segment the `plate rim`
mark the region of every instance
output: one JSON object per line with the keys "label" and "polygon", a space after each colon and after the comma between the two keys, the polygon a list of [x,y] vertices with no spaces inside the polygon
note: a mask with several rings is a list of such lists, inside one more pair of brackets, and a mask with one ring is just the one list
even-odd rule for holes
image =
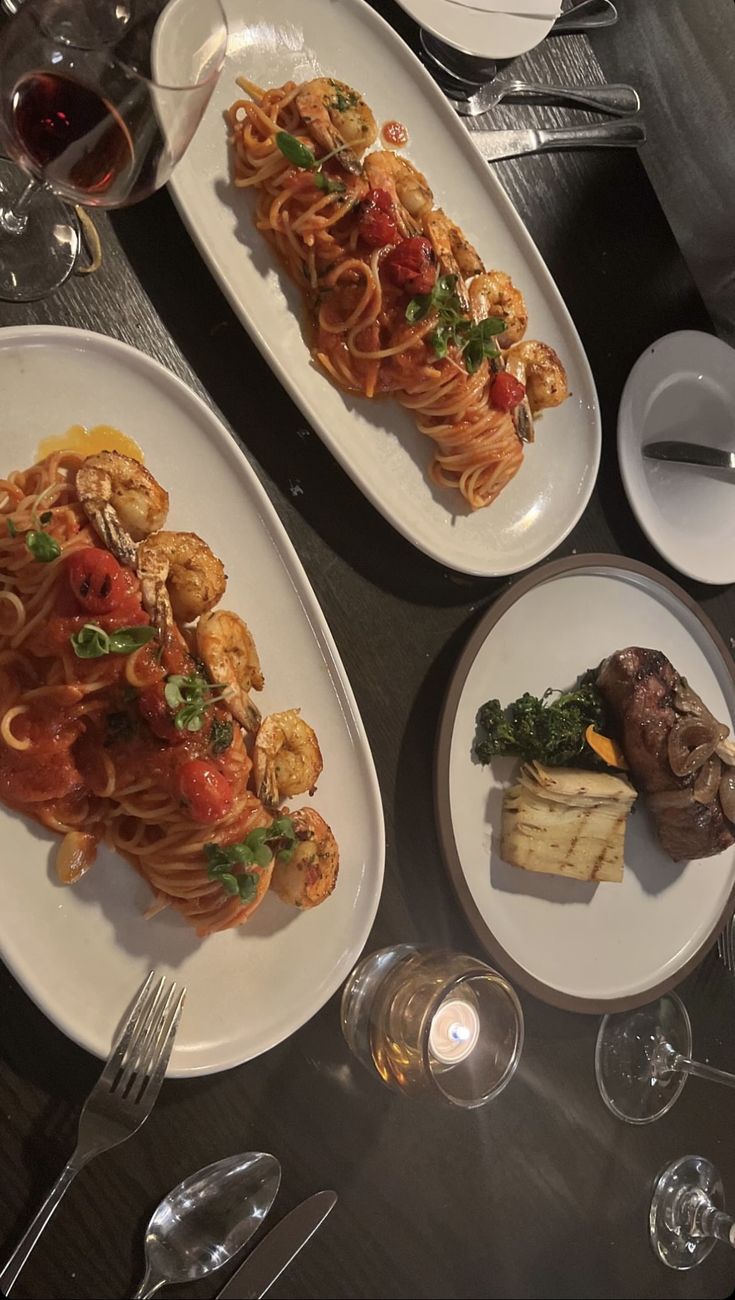
{"label": "plate rim", "polygon": [[714,578],[691,568],[674,559],[669,551],[663,548],[648,522],[648,517],[641,508],[640,495],[633,483],[632,448],[629,437],[624,437],[623,420],[626,416],[628,420],[627,434],[632,429],[629,411],[631,390],[653,349],[664,345],[669,346],[676,340],[685,340],[690,337],[708,340],[707,347],[714,343],[716,351],[724,349],[733,353],[735,363],[735,349],[716,334],[703,330],[682,329],[670,332],[652,341],[640,354],[632,366],[621,393],[616,424],[616,438],[618,462],[626,496],[636,521],[650,544],[662,558],[678,572],[691,580],[713,587],[727,586],[735,582],[735,560],[731,576],[726,578]]}
{"label": "plate rim", "polygon": [[735,906],[735,880],[722,910],[713,927],[687,961],[668,977],[644,991],[613,998],[589,998],[559,990],[530,974],[500,943],[483,917],[472,895],[462,867],[452,826],[449,787],[450,753],[458,703],[471,668],[483,643],[504,614],[531,590],[551,579],[593,567],[626,570],[644,578],[675,596],[698,620],[713,643],[735,687],[735,662],[716,626],[694,599],[675,582],[652,567],[629,557],[606,552],[589,552],[552,561],[521,577],[491,604],[477,623],[456,663],[444,698],[436,739],[434,769],[434,799],[436,820],[441,850],[459,903],[477,938],[486,951],[519,986],[544,1002],[563,1010],[586,1014],[602,1014],[629,1010],[645,1005],[676,987],[702,960],[719,936]]}
{"label": "plate rim", "polygon": [[[317,644],[327,648],[332,668],[336,671],[345,702],[349,705],[352,725],[361,744],[366,771],[366,802],[376,839],[375,885],[366,907],[365,920],[349,960],[336,964],[324,986],[328,991],[307,1016],[283,1035],[276,1034],[253,1054],[230,1056],[221,1063],[169,1068],[167,1078],[192,1078],[220,1073],[256,1059],[293,1036],[314,1018],[340,987],[368,941],[380,903],[385,877],[386,835],[383,802],[372,750],[354,692],[327,618],[291,537],[258,475],[220,412],[163,362],[131,344],[110,335],[75,326],[43,323],[7,326],[0,331],[0,359],[8,347],[25,345],[32,348],[67,341],[73,349],[85,352],[108,351],[164,381],[174,399],[189,404],[198,418],[216,432],[217,438],[241,464],[253,490],[254,501],[280,544],[279,555],[290,580],[300,579],[297,591],[306,608]],[[105,1059],[87,1037],[73,1031],[68,1020],[54,1014],[46,1000],[32,989],[2,947],[0,957],[13,978],[46,1019],[76,1045],[99,1059]],[[0,815],[23,817],[0,804]],[[114,1037],[115,1025],[110,1024],[110,1035]],[[312,620],[316,614],[316,629]]]}
{"label": "plate rim", "polygon": [[[429,91],[435,112],[442,105],[441,119],[455,135],[458,148],[471,150],[475,163],[479,157],[485,167],[493,194],[487,197],[495,209],[504,213],[516,230],[522,255],[533,267],[534,276],[553,291],[561,317],[573,337],[577,352],[575,359],[583,371],[594,401],[588,412],[591,428],[591,454],[586,475],[588,482],[559,534],[532,559],[519,565],[499,559],[489,567],[481,562],[482,547],[478,545],[475,557],[460,562],[461,557],[444,554],[434,542],[431,531],[421,543],[411,533],[410,523],[387,511],[379,492],[371,487],[315,411],[312,403],[290,371],[286,355],[282,358],[270,347],[257,321],[219,263],[216,249],[198,233],[198,223],[181,191],[186,182],[187,157],[186,153],[166,185],[181,219],[197,251],[238,320],[280,384],[340,466],[381,517],[413,547],[443,567],[475,577],[491,578],[510,577],[542,562],[566,540],[586,510],[597,483],[602,455],[602,414],[597,386],[587,351],[561,291],[526,224],[511,199],[472,140],[472,136],[448,106],[444,114],[445,101],[433,78],[406,41],[367,0],[347,0],[348,4],[373,24],[383,40],[395,45],[416,76],[423,91]],[[231,0],[232,4],[252,5],[253,0]],[[228,49],[223,74],[227,71]]]}

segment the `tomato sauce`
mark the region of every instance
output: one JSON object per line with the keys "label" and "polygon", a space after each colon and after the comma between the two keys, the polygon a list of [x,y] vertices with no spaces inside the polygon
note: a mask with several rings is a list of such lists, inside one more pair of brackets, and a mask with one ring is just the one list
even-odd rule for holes
{"label": "tomato sauce", "polygon": [[396,120],[391,120],[384,123],[381,129],[381,135],[384,143],[394,148],[400,148],[405,146],[408,142],[408,132],[406,127],[400,122]]}

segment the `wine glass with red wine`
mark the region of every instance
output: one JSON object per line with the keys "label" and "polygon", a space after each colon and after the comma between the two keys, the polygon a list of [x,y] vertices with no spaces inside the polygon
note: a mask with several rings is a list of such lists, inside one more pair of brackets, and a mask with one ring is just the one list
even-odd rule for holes
{"label": "wine glass with red wine", "polygon": [[0,152],[8,157],[0,157],[0,299],[26,301],[44,297],[65,280],[73,268],[79,248],[79,231],[73,205],[114,208],[138,202],[163,185],[188,145],[207,106],[223,64],[227,43],[227,27],[220,0],[25,0],[13,18],[0,23]]}

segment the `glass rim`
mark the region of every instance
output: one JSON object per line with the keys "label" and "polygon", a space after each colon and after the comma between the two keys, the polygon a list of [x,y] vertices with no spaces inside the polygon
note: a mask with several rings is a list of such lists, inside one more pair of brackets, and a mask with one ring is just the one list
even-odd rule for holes
{"label": "glass rim", "polygon": [[[500,1094],[512,1079],[520,1062],[525,1036],[525,1023],[521,1002],[514,988],[503,975],[477,958],[468,958],[474,965],[468,966],[467,970],[452,977],[435,995],[427,1005],[421,1030],[420,1043],[423,1068],[431,1086],[445,1102],[466,1109],[477,1108]],[[514,1012],[516,1031],[514,1047],[505,1069],[491,1089],[477,1097],[467,1100],[451,1096],[441,1087],[432,1068],[429,1046],[430,1028],[436,1012],[449,995],[472,979],[485,979],[500,987],[510,1002]]]}
{"label": "glass rim", "polygon": [[[132,77],[155,90],[171,93],[188,93],[206,88],[210,84],[218,79],[224,66],[229,46],[230,31],[226,13],[221,0],[208,0],[212,5],[216,5],[219,12],[223,35],[221,56],[210,72],[198,80],[176,85],[170,85],[144,73],[115,53],[113,44],[110,49],[110,61],[127,72]],[[88,53],[99,47],[85,45],[62,37],[47,30],[44,26],[41,13],[35,13],[30,3],[28,9],[28,16],[49,39],[58,41],[68,49]],[[24,5],[18,12],[22,18]]]}

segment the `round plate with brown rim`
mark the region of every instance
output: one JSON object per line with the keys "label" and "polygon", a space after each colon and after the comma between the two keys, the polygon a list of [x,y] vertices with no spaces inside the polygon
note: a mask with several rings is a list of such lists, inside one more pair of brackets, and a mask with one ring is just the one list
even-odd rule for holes
{"label": "round plate with brown rim", "polygon": [[643,799],[639,800],[627,824],[623,883],[585,882],[522,871],[500,860],[499,844],[503,795],[518,767],[517,759],[495,759],[490,767],[478,764],[473,752],[477,710],[487,699],[497,697],[505,705],[527,691],[540,696],[547,687],[568,688],[581,673],[615,651],[631,644],[661,650],[690,682],[716,716],[735,730],[735,671],[731,655],[711,622],[681,588],[647,566],[612,555],[588,555],[552,562],[519,581],[486,612],[462,654],[447,693],[438,738],[435,794],[440,837],[458,897],[484,947],[512,978],[542,1000],[572,1010],[596,1013],[642,1005],[676,984],[703,958],[735,904],[735,845],[714,858],[675,864],[659,848]]}

